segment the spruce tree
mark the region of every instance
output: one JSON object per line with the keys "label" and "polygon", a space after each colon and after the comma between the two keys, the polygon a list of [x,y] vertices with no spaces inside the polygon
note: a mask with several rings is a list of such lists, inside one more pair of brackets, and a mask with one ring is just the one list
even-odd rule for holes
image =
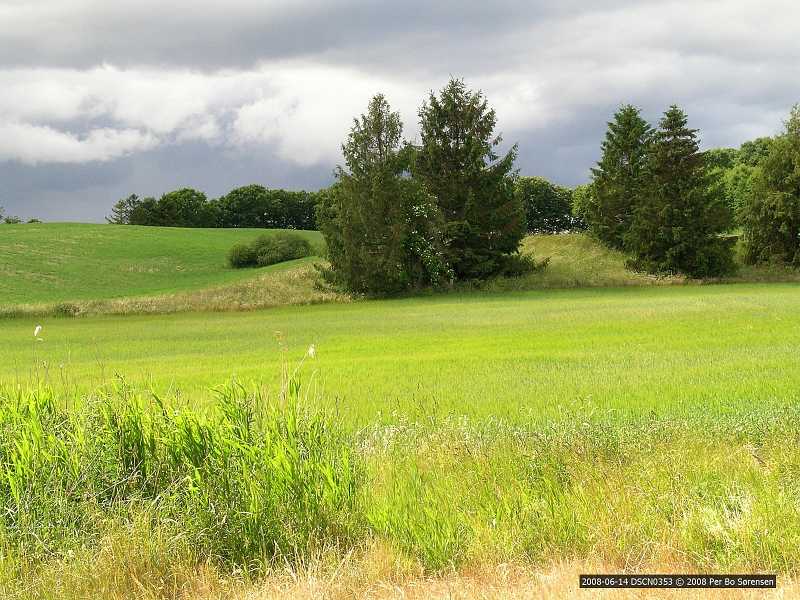
{"label": "spruce tree", "polygon": [[342,147],[347,170],[338,166],[336,173],[338,182],[323,194],[317,209],[318,225],[326,240],[331,268],[328,274],[330,279],[354,291],[370,293],[392,293],[438,278],[442,270],[435,234],[436,217],[432,201],[419,184],[408,176],[414,150],[402,141],[402,123],[398,112],[392,112],[383,95],[377,94],[370,103],[367,114],[356,120],[347,141]]}
{"label": "spruce tree", "polygon": [[[128,198],[119,200],[112,209],[112,214],[110,217],[106,217],[106,221],[111,224],[131,224],[131,215],[140,203],[139,197],[135,194],[131,194]],[[2,211],[0,208],[0,216],[2,216]]]}
{"label": "spruce tree", "polygon": [[592,168],[593,180],[582,208],[582,215],[591,233],[608,246],[620,250],[625,250],[625,237],[630,228],[633,213],[642,185],[642,178],[648,150],[651,142],[652,128],[640,115],[640,110],[629,104],[620,108],[614,115],[614,120],[609,122],[605,140],[601,144],[603,154],[597,168]]}
{"label": "spruce tree", "polygon": [[634,209],[630,229],[623,237],[627,248],[635,255],[633,266],[655,273],[681,273],[700,278],[725,274],[733,268],[732,250],[733,238],[724,238],[719,235],[733,228],[733,215],[725,200],[724,190],[718,173],[712,171],[707,163],[705,153],[700,152],[695,130],[687,128],[687,116],[674,104],[665,114],[649,148],[643,176],[643,184]]}
{"label": "spruce tree", "polygon": [[753,178],[751,195],[746,201],[742,216],[745,261],[750,263],[763,262],[773,262],[789,264],[800,268],[800,108],[796,104],[791,110],[789,121],[785,122],[786,132],[775,138],[770,145],[769,154],[760,161],[760,167]]}
{"label": "spruce tree", "polygon": [[438,98],[433,92],[420,110],[421,142],[414,165],[414,173],[434,198],[442,220],[440,229],[444,246],[444,256],[457,279],[485,278],[501,271],[507,258],[517,251],[526,231],[524,208],[513,193],[515,146],[501,159],[493,150],[502,140],[493,133],[496,123],[495,110],[490,110],[482,94],[469,91],[462,80],[451,79]]}

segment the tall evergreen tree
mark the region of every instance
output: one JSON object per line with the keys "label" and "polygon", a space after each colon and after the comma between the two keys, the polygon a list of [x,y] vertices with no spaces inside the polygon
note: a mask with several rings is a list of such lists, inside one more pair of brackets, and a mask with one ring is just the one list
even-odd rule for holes
{"label": "tall evergreen tree", "polygon": [[356,120],[347,141],[342,147],[347,169],[338,166],[336,176],[339,181],[323,195],[317,210],[318,225],[327,242],[332,278],[350,289],[361,292],[395,292],[437,277],[441,267],[434,236],[435,212],[431,200],[419,184],[408,176],[414,150],[402,141],[402,123],[398,112],[392,112],[384,96],[379,94],[371,100],[367,114]]}
{"label": "tall evergreen tree", "polygon": [[625,243],[635,256],[634,265],[650,272],[680,272],[695,277],[717,276],[733,269],[732,249],[733,238],[724,238],[719,235],[733,228],[733,215],[725,200],[724,191],[719,174],[709,168],[705,154],[700,152],[695,130],[687,128],[687,116],[674,104],[665,113],[648,152],[641,193],[635,207],[629,232],[624,237]]}
{"label": "tall evergreen tree", "polygon": [[752,193],[746,201],[742,216],[745,257],[746,262],[778,262],[800,267],[800,107],[796,104],[791,110],[789,120],[785,122],[786,132],[772,140],[767,155],[759,161],[760,169],[756,172],[752,184]]}
{"label": "tall evergreen tree", "polygon": [[414,165],[414,172],[434,198],[442,219],[441,230],[446,258],[457,278],[485,278],[502,270],[505,257],[517,252],[526,229],[524,209],[513,193],[514,174],[513,165],[516,155],[516,145],[501,159],[494,151],[502,137],[493,135],[496,120],[495,110],[490,110],[482,94],[469,91],[462,80],[451,79],[438,98],[433,92],[420,110],[421,142]]}
{"label": "tall evergreen tree", "polygon": [[[139,198],[136,194],[131,194],[128,198],[119,200],[112,209],[112,214],[110,217],[106,217],[107,222],[111,224],[131,224],[131,216],[133,212],[141,202]],[[2,216],[2,211],[0,208],[0,216]]]}
{"label": "tall evergreen tree", "polygon": [[592,168],[593,180],[582,208],[582,215],[591,233],[608,246],[620,250],[625,250],[625,237],[629,230],[637,197],[641,190],[643,173],[652,136],[653,129],[640,115],[640,110],[629,104],[620,108],[614,115],[614,120],[608,123],[606,138],[601,144],[603,154],[597,168]]}

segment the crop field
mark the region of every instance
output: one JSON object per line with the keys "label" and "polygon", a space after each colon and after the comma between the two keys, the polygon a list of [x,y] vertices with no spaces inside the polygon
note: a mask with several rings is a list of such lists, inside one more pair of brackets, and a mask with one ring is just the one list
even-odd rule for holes
{"label": "crop field", "polygon": [[[531,237],[525,242],[538,258],[551,257],[549,269],[520,279],[416,297],[369,301],[319,287],[310,261],[240,272],[221,268],[220,258],[232,243],[253,239],[258,231],[204,231],[218,247],[198,259],[187,279],[134,270],[133,281],[113,280],[115,251],[74,257],[106,272],[95,291],[80,295],[90,277],[77,267],[60,292],[11,280],[0,307],[0,423],[0,598],[110,598],[425,597],[438,585],[438,597],[509,597],[574,595],[576,572],[777,572],[781,588],[795,591],[800,559],[800,444],[800,285],[795,272],[750,271],[740,278],[782,282],[703,285],[647,277],[621,268],[622,257],[578,236]],[[98,232],[142,238],[151,258],[167,251],[149,229],[63,225],[49,231]],[[14,307],[75,301],[74,319]],[[570,581],[548,595],[541,592],[555,574],[568,572]],[[189,241],[178,243],[181,264],[189,265]],[[197,232],[170,230],[177,240]],[[24,243],[42,247],[41,233]]]}
{"label": "crop field", "polygon": [[[794,283],[753,285],[633,287],[451,295],[396,300],[285,308],[243,313],[215,313],[62,319],[13,319],[0,321],[0,379],[27,385],[45,375],[55,385],[87,389],[119,374],[142,390],[150,385],[161,394],[176,393],[197,400],[210,398],[210,388],[235,376],[240,382],[262,386],[274,396],[279,390],[280,360],[296,365],[313,343],[317,357],[304,363],[297,375],[306,382],[311,379],[324,403],[334,402],[361,425],[381,414],[426,412],[511,419],[528,412],[539,420],[553,418],[561,408],[574,403],[641,414],[694,410],[733,411],[756,406],[795,403],[800,393],[800,288]],[[36,341],[32,331],[40,324],[42,328]],[[281,353],[275,331],[282,332]]]}

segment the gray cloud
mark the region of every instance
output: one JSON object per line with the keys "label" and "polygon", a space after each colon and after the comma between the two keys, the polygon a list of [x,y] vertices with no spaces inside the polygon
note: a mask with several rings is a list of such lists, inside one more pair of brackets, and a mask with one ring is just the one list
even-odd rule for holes
{"label": "gray cloud", "polygon": [[520,141],[519,166],[523,174],[538,174],[570,186],[586,182],[608,120],[621,103],[634,103],[653,124],[672,102],[686,110],[705,147],[736,146],[746,139],[778,133],[790,107],[800,99],[800,10],[796,0],[707,0],[495,2],[274,0],[235,0],[231,2],[126,0],[119,2],[48,0],[0,1],[0,204],[21,214],[25,206],[42,206],[39,218],[56,219],[65,204],[76,203],[87,219],[99,220],[97,207],[133,192],[152,195],[189,184],[216,196],[234,186],[254,182],[300,189],[326,185],[354,116],[363,112],[371,95],[381,91],[403,116],[408,138],[417,134],[416,112],[430,90],[440,90],[449,76],[464,77],[470,87],[482,90],[496,111],[506,142]]}

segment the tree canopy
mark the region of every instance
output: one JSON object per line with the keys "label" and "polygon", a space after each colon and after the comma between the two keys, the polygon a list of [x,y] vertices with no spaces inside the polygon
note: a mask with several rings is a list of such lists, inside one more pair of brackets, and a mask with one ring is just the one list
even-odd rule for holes
{"label": "tree canopy", "polygon": [[521,177],[516,180],[514,188],[514,194],[525,210],[527,233],[557,233],[570,231],[577,228],[583,228],[584,224],[581,219],[573,215],[573,196],[572,191],[562,186],[556,185],[541,177]]}
{"label": "tree canopy", "polygon": [[769,143],[769,154],[759,160],[759,169],[752,180],[752,192],[745,202],[742,217],[745,257],[746,262],[773,262],[790,264],[800,268],[800,107],[796,105],[791,109],[789,120],[784,122],[786,131]]}
{"label": "tree canopy", "polygon": [[391,293],[438,278],[443,267],[437,246],[436,211],[430,198],[418,181],[408,177],[414,150],[402,140],[402,123],[398,112],[392,112],[384,96],[378,93],[369,103],[368,112],[357,119],[342,149],[347,169],[340,166],[336,171],[337,182],[323,197],[317,212],[319,228],[326,240],[331,269],[327,276],[351,289],[362,292]]}
{"label": "tree canopy", "polygon": [[597,168],[591,168],[593,181],[582,208],[583,216],[592,234],[607,245],[618,250],[626,250],[625,237],[630,229],[634,210],[642,190],[644,170],[652,140],[653,129],[640,115],[640,110],[629,104],[620,108],[614,115],[613,121],[607,123],[608,129],[604,140],[601,144],[603,154]]}

